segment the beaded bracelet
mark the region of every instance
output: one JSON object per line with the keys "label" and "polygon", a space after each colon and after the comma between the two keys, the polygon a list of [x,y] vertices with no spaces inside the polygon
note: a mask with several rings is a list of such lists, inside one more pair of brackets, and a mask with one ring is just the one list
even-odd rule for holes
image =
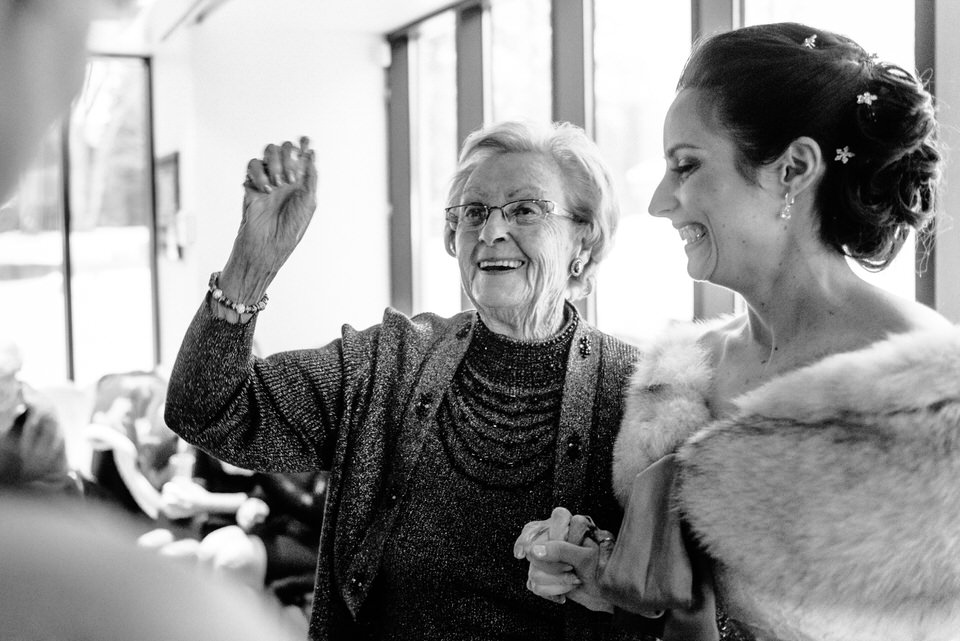
{"label": "beaded bracelet", "polygon": [[218,287],[218,282],[221,272],[212,272],[208,285],[212,298],[220,304],[240,314],[246,313],[251,315],[255,315],[267,307],[268,297],[266,293],[257,303],[249,305],[232,301],[225,296],[222,290]]}

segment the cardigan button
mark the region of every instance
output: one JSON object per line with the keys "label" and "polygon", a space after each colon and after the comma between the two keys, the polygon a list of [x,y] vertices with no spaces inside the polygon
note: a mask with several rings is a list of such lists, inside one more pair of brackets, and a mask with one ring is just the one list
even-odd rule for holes
{"label": "cardigan button", "polygon": [[421,394],[416,405],[416,413],[419,418],[424,418],[433,402],[433,394],[429,392]]}
{"label": "cardigan button", "polygon": [[566,452],[568,459],[575,460],[579,458],[581,454],[581,444],[579,435],[573,434],[568,438],[566,446],[567,450]]}

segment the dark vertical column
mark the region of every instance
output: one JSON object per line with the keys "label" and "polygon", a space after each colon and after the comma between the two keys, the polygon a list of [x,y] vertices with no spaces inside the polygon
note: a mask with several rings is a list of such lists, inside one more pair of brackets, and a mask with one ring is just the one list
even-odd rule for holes
{"label": "dark vertical column", "polygon": [[[915,65],[918,72],[925,81],[929,91],[936,96],[936,36],[935,21],[936,13],[935,0],[915,0]],[[927,235],[918,234],[915,257],[915,294],[916,300],[932,308],[936,309],[936,268],[937,264],[936,245],[936,224],[934,223]]]}
{"label": "dark vertical column", "polygon": [[[150,203],[150,219],[149,223],[150,235],[150,255],[149,259],[151,279],[153,314],[153,334],[154,364],[159,365],[161,358],[161,330],[159,267],[158,255],[159,251],[156,181],[153,92],[153,83],[152,62],[150,58],[143,58],[145,78],[145,110],[147,139],[146,144],[147,153],[146,164],[149,175],[147,183],[150,187],[149,199]],[[175,178],[179,182],[179,175]]]}
{"label": "dark vertical column", "polygon": [[[487,36],[485,28],[485,9],[481,3],[465,5],[457,11],[455,40],[456,56],[457,98],[457,129],[458,149],[469,134],[482,127],[489,112],[489,64],[487,64],[488,47],[484,47]],[[473,305],[461,290],[461,308],[466,309]]]}
{"label": "dark vertical column", "polygon": [[388,116],[388,176],[391,207],[390,218],[390,261],[391,305],[402,313],[411,314],[413,305],[413,279],[411,229],[411,152],[410,97],[410,64],[409,39],[405,34],[390,40],[391,60],[387,74]]}
{"label": "dark vertical column", "polygon": [[75,379],[74,335],[73,328],[72,265],[71,244],[70,240],[71,230],[70,156],[70,114],[64,118],[61,128],[61,179],[62,225],[63,255],[62,272],[64,296],[66,370],[67,378],[71,381]]}

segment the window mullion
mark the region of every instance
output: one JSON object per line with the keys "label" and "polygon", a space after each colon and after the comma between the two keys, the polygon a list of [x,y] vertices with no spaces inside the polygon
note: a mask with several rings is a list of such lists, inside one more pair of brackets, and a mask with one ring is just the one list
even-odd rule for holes
{"label": "window mullion", "polygon": [[[726,31],[741,26],[743,13],[742,0],[691,0],[691,34],[693,42],[704,34]],[[735,311],[735,296],[731,291],[704,281],[695,281],[694,286],[694,319],[710,318]]]}
{"label": "window mullion", "polygon": [[[488,104],[490,97],[489,86],[488,41],[485,25],[485,7],[478,3],[465,6],[457,10],[455,43],[456,51],[457,103],[457,128],[458,150],[470,133],[482,127],[490,110]],[[467,309],[473,306],[465,293],[461,291],[461,308]]]}
{"label": "window mullion", "polygon": [[62,276],[64,300],[64,318],[66,371],[67,379],[73,381],[75,376],[74,331],[73,315],[73,298],[72,294],[73,276],[71,248],[71,228],[70,151],[70,134],[71,118],[67,115],[63,120],[60,130],[61,142],[60,149],[61,179],[60,183],[62,208],[61,213],[62,217],[63,249]]}
{"label": "window mullion", "polygon": [[[595,131],[593,71],[593,0],[553,0],[551,8],[553,81],[553,120],[573,123],[583,128],[592,139]],[[575,303],[581,314],[590,322],[596,325],[596,291]]]}

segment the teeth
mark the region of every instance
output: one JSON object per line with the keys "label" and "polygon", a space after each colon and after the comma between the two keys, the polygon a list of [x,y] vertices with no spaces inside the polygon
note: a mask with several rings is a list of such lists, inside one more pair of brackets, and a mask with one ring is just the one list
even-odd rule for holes
{"label": "teeth", "polygon": [[480,269],[515,269],[522,266],[523,262],[519,260],[480,260],[479,265]]}
{"label": "teeth", "polygon": [[678,229],[681,238],[688,245],[698,241],[707,234],[707,230],[703,225],[696,223],[691,223]]}

